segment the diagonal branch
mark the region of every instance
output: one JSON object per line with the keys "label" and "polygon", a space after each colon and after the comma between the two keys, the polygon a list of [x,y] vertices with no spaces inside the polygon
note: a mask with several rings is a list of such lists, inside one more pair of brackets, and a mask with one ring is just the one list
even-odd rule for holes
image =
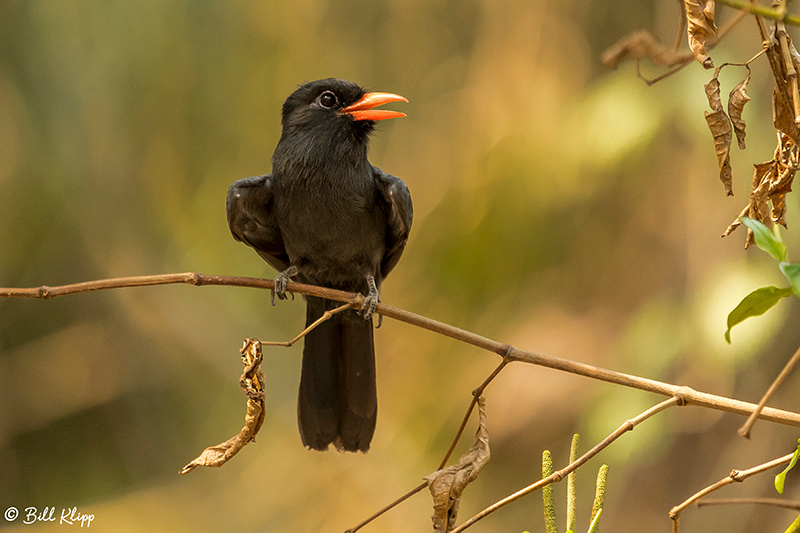
{"label": "diagonal branch", "polygon": [[508,504],[532,492],[552,483],[559,482],[570,473],[576,470],[590,459],[596,455],[625,433],[634,429],[634,427],[667,408],[682,404],[683,397],[676,395],[650,408],[631,419],[627,420],[617,429],[594,447],[562,469],[541,480],[526,487],[486,508],[453,530],[452,533],[460,533],[488,515]]}
{"label": "diagonal branch", "polygon": [[669,511],[669,515],[673,522],[673,533],[678,533],[680,513],[686,508],[706,495],[732,483],[745,481],[744,479],[789,462],[793,456],[793,452],[784,456],[746,470],[732,470],[728,476],[696,493],[679,505],[674,507]]}
{"label": "diagonal branch", "polygon": [[[570,360],[519,349],[460,328],[407,311],[378,303],[375,313],[447,336],[497,354],[505,359],[532,364],[671,397],[678,395],[688,404],[744,415],[749,415],[758,409],[757,405],[725,397],[697,391],[689,387],[676,385],[614,371]],[[131,277],[99,280],[53,287],[45,286],[34,288],[0,288],[0,297],[15,297],[45,299],[61,296],[106,289],[184,283],[198,286],[216,285],[274,289],[274,280],[248,277],[206,275],[194,272],[181,273]],[[287,291],[325,298],[346,303],[352,308],[360,308],[364,299],[363,295],[300,283],[288,282]],[[800,413],[765,407],[758,417],[764,420],[800,428]]]}

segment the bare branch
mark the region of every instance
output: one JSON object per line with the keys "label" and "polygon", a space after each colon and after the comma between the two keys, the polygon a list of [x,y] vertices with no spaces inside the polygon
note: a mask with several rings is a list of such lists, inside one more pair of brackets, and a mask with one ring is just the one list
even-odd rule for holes
{"label": "bare branch", "polygon": [[743,471],[733,470],[729,475],[717,482],[701,490],[679,505],[670,510],[669,515],[673,522],[673,532],[678,533],[680,514],[685,508],[706,495],[732,483],[737,482],[741,482],[752,476],[789,462],[793,456],[793,452],[782,457]]}
{"label": "bare branch", "polygon": [[745,0],[716,0],[718,3],[747,12],[762,16],[770,19],[794,25],[800,25],[800,16],[790,14],[784,11],[772,9],[766,7],[762,5]]}
{"label": "bare branch", "polygon": [[718,505],[737,505],[750,504],[771,506],[797,510],[800,510],[800,501],[794,500],[787,500],[779,498],[762,498],[753,497],[749,498],[732,498],[704,499],[696,503],[698,507]]}
{"label": "bare branch", "polygon": [[621,426],[593,448],[564,468],[541,480],[526,487],[488,507],[468,520],[458,527],[453,529],[451,533],[459,533],[504,506],[524,496],[549,484],[560,481],[569,474],[581,466],[604,449],[623,434],[634,429],[635,426],[667,408],[678,405],[682,405],[682,398],[677,395],[667,400],[663,401],[635,417],[624,422]]}
{"label": "bare branch", "polygon": [[[498,366],[486,379],[478,388],[473,391],[473,397],[457,432],[448,450],[437,469],[440,470],[446,465],[461,437],[471,415],[473,411],[484,391],[489,384],[510,361],[506,357]],[[345,531],[345,533],[354,533],[377,518],[428,486],[428,482],[426,481],[395,500],[354,527]]]}
{"label": "bare branch", "polygon": [[[689,387],[671,384],[618,372],[570,360],[519,349],[457,327],[381,303],[377,305],[375,313],[438,333],[497,354],[505,359],[532,364],[671,397],[679,394],[686,404],[699,406],[748,416],[758,408],[755,404],[697,391]],[[184,273],[109,279],[52,287],[44,286],[36,288],[0,288],[0,297],[48,298],[97,290],[181,283],[196,285],[218,285],[273,289],[275,281],[268,279],[227,276],[214,276],[190,272]],[[287,291],[325,298],[347,303],[353,308],[359,308],[363,302],[364,297],[358,294],[293,282],[288,282]],[[759,415],[760,419],[800,428],[800,414],[793,412],[765,407]]]}
{"label": "bare branch", "polygon": [[800,358],[800,346],[798,348],[779,374],[762,397],[756,409],[748,418],[744,425],[738,431],[739,435],[749,439],[750,432],[759,414],[771,396],[784,381]]}

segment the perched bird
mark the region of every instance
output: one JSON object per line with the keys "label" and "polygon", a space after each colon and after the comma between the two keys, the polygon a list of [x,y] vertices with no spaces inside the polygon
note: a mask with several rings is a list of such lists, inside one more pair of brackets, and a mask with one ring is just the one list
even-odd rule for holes
{"label": "perched bird", "polygon": [[[404,97],[390,93],[368,92],[352,82],[331,78],[303,84],[287,98],[282,109],[282,134],[273,155],[271,174],[238,180],[231,185],[227,198],[227,219],[234,238],[250,246],[279,273],[274,294],[284,300],[287,281],[292,280],[367,295],[361,311],[347,310],[324,322],[305,336],[298,406],[298,422],[303,445],[316,450],[326,450],[332,443],[338,450],[367,452],[374,432],[377,412],[376,378],[372,315],[379,300],[379,285],[397,263],[405,247],[412,222],[412,201],[405,182],[371,165],[367,159],[368,143],[375,121],[404,116],[401,112],[373,109],[386,102],[407,101]],[[310,325],[338,303],[315,297],[307,297],[306,325]]]}

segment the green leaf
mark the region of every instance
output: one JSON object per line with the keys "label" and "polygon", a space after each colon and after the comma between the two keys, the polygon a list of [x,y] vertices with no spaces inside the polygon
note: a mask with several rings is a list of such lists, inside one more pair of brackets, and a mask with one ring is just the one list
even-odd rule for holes
{"label": "green leaf", "polygon": [[786,247],[782,242],[780,238],[762,223],[758,221],[745,216],[738,218],[753,232],[756,245],[761,249],[771,255],[779,261],[785,261],[787,258],[787,251]]}
{"label": "green leaf", "polygon": [[800,516],[798,516],[789,527],[785,532],[786,533],[796,533],[800,532]]}
{"label": "green leaf", "polygon": [[782,272],[789,282],[795,295],[800,299],[800,264],[793,264],[785,262],[781,262],[779,266]]}
{"label": "green leaf", "polygon": [[727,329],[725,333],[725,338],[728,343],[731,343],[730,334],[732,327],[740,323],[750,317],[762,315],[777,303],[781,299],[793,294],[793,290],[789,288],[781,288],[773,286],[759,288],[752,292],[743,299],[727,317]]}
{"label": "green leaf", "polygon": [[775,476],[774,484],[776,489],[779,494],[783,494],[785,479],[787,473],[794,467],[797,462],[800,455],[800,439],[798,439],[798,445],[788,466],[779,474]]}

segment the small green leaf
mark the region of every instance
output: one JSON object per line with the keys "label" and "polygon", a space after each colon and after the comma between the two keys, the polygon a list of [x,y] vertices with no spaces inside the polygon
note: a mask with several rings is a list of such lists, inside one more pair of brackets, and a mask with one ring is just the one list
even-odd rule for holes
{"label": "small green leaf", "polygon": [[770,286],[757,289],[745,297],[727,317],[727,329],[725,333],[725,338],[728,343],[731,343],[730,334],[732,327],[740,323],[750,317],[762,315],[777,303],[781,299],[793,294],[792,289]]}
{"label": "small green leaf", "polygon": [[800,299],[800,264],[793,264],[785,262],[781,262],[779,266],[782,272],[789,282],[795,295]]}
{"label": "small green leaf", "polygon": [[775,476],[774,484],[776,489],[779,494],[783,494],[785,479],[786,475],[796,464],[800,455],[800,439],[798,439],[798,445],[788,466],[779,474]]}
{"label": "small green leaf", "polygon": [[786,533],[796,533],[800,532],[800,516],[798,516],[789,527],[785,532]]}
{"label": "small green leaf", "polygon": [[787,250],[780,238],[762,223],[754,219],[744,216],[738,218],[753,232],[756,245],[761,249],[771,255],[779,261],[785,261],[787,257]]}

